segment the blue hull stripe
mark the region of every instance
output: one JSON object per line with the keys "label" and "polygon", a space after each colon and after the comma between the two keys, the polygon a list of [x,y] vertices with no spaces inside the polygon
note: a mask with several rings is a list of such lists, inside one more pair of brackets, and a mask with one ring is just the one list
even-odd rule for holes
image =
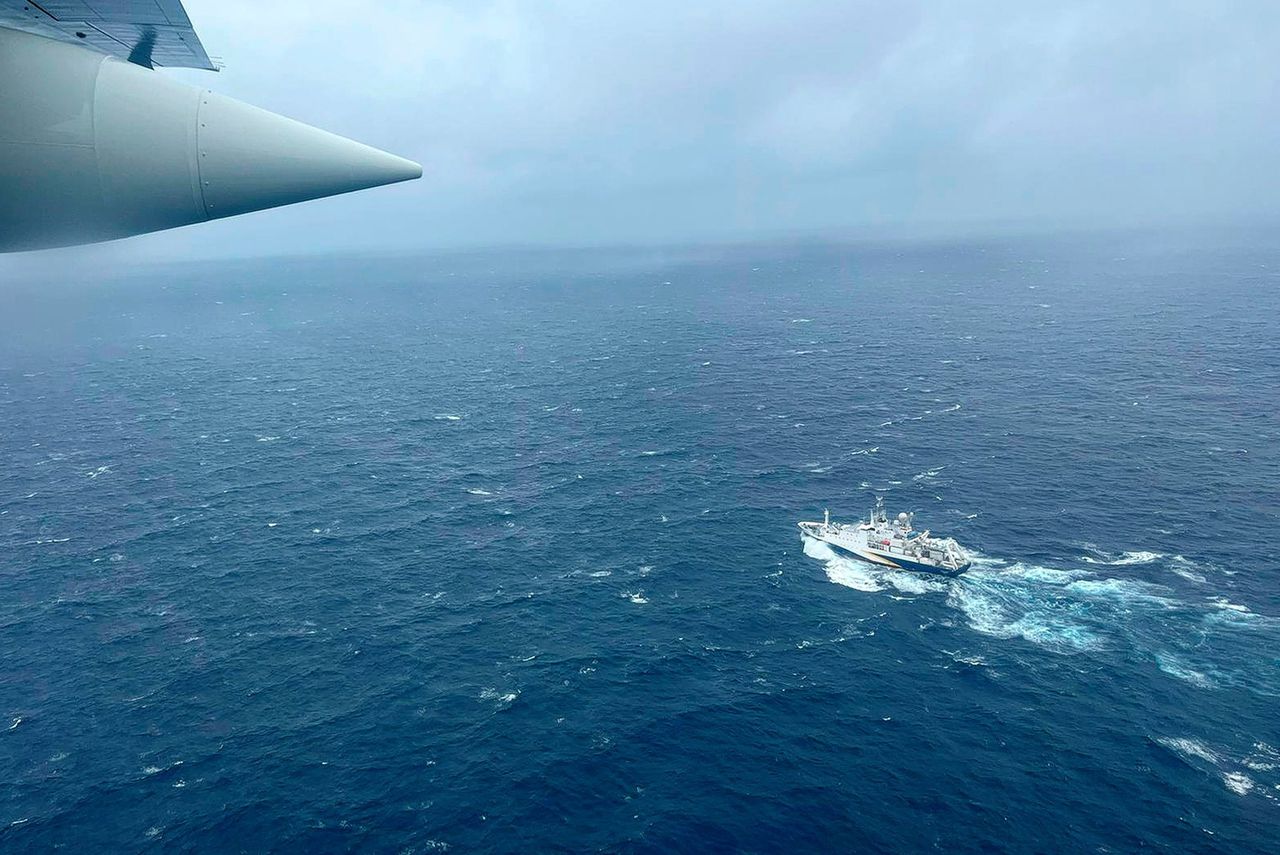
{"label": "blue hull stripe", "polygon": [[[877,554],[876,556],[886,562],[890,562],[898,568],[937,575],[950,576],[956,576],[968,569],[970,565],[966,564],[955,570],[946,569],[908,559],[898,555],[887,556]],[[821,541],[840,554],[848,556],[865,562],[873,566],[884,567],[888,565],[869,560],[856,552],[828,541]]]}

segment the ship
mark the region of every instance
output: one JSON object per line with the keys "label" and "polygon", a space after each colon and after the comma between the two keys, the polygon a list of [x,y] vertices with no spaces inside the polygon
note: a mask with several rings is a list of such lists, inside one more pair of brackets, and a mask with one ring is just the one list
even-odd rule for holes
{"label": "ship", "polygon": [[825,543],[837,552],[881,567],[952,576],[965,572],[972,565],[969,556],[953,539],[933,537],[928,530],[916,532],[913,527],[913,514],[903,512],[891,521],[885,510],[882,496],[877,498],[870,519],[853,524],[831,523],[829,510],[825,511],[823,522],[799,522],[802,537]]}

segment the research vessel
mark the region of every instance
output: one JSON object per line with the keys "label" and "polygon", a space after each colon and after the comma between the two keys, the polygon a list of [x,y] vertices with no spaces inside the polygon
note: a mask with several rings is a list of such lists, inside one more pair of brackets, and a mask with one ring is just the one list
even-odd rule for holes
{"label": "research vessel", "polygon": [[970,558],[954,539],[933,537],[928,530],[917,532],[913,529],[913,514],[902,512],[891,520],[885,510],[882,496],[877,498],[870,519],[853,524],[832,523],[829,511],[824,511],[823,522],[798,522],[803,538],[810,538],[828,545],[838,552],[882,567],[953,576],[965,572],[971,565]]}

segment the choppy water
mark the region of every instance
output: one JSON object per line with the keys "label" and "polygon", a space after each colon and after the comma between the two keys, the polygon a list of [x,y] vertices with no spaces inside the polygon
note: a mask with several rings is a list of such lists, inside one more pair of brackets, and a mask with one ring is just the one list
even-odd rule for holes
{"label": "choppy water", "polygon": [[[277,848],[300,851],[667,850],[1268,851],[1280,833],[1280,568],[1273,547],[1280,518],[1280,252],[1235,246],[1204,249],[1122,239],[921,246],[772,248],[649,253],[249,262],[70,280],[4,282],[0,292],[0,846],[7,851]],[[952,582],[865,568],[798,541],[796,520],[863,515],[875,492],[980,553],[976,569]]]}

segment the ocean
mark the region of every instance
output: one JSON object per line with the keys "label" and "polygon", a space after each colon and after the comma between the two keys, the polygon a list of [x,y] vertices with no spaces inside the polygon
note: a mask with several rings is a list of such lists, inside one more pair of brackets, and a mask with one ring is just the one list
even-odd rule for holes
{"label": "ocean", "polygon": [[[1275,852],[1280,833],[1280,558],[1280,250],[1265,241],[1086,235],[1043,238],[249,260],[12,277],[0,285],[0,842],[2,851],[503,852]],[[876,495],[975,552],[975,567],[955,581],[872,569],[800,542],[797,521],[865,517]]]}

